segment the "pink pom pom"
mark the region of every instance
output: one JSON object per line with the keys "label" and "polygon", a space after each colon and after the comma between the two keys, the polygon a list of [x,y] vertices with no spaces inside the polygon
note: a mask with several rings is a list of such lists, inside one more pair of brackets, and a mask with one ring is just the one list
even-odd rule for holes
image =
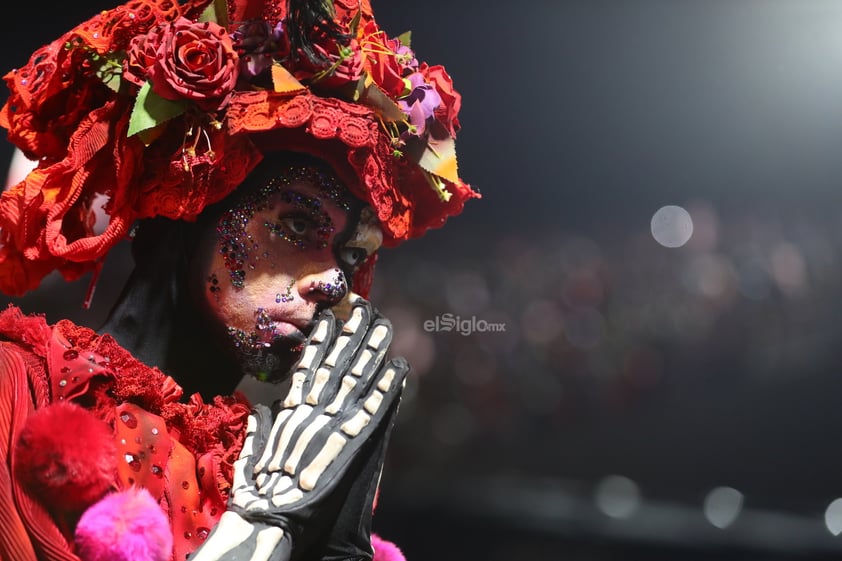
{"label": "pink pom pom", "polygon": [[117,474],[117,449],[112,430],[107,424],[82,407],[69,402],[59,402],[38,410],[26,420],[14,449],[17,477],[35,494],[53,508],[81,512],[98,500],[110,489]]}
{"label": "pink pom pom", "polygon": [[371,542],[374,552],[373,561],[406,561],[405,557],[399,548],[394,543],[384,540],[375,534],[371,534]]}
{"label": "pink pom pom", "polygon": [[142,488],[132,488],[125,491],[110,494],[89,508],[82,516],[76,528],[75,537],[79,557],[84,561],[168,561],[172,555],[173,539],[167,516],[147,490]]}

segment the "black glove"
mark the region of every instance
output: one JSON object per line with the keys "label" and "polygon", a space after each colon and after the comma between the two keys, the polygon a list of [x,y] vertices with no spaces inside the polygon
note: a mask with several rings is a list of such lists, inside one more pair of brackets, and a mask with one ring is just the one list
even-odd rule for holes
{"label": "black glove", "polygon": [[271,410],[258,404],[250,417],[244,448],[234,466],[235,472],[229,507],[202,546],[188,558],[192,561],[248,560],[253,561],[283,561],[345,555],[341,559],[371,558],[370,533],[371,507],[389,435],[409,366],[401,357],[384,362],[391,340],[391,324],[361,298],[356,296],[348,322],[338,322],[330,310],[322,312],[294,370],[288,395]]}

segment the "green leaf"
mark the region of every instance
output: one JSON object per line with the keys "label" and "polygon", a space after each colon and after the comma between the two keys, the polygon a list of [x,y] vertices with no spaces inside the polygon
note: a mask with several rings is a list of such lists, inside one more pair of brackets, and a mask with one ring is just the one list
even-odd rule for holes
{"label": "green leaf", "polygon": [[427,172],[425,175],[432,188],[438,196],[440,201],[446,203],[451,199],[452,195],[447,189],[445,183],[439,177]]}
{"label": "green leaf", "polygon": [[411,31],[407,31],[397,37],[397,39],[401,45],[411,49]]}
{"label": "green leaf", "polygon": [[113,52],[102,56],[97,59],[100,64],[95,73],[98,78],[108,87],[115,92],[120,93],[123,84],[122,77],[122,62],[125,57],[125,52]]}
{"label": "green leaf", "polygon": [[199,17],[199,22],[213,22],[218,24],[223,27],[228,27],[228,8],[226,0],[213,0],[205,9]]}
{"label": "green leaf", "polygon": [[137,137],[141,140],[144,146],[149,146],[166,131],[166,123],[163,123],[153,128],[144,130],[137,133]]}
{"label": "green leaf", "polygon": [[364,77],[359,81],[354,100],[373,108],[386,122],[399,122],[405,120],[406,116],[398,104],[394,101],[373,81]]}
{"label": "green leaf", "polygon": [[139,92],[131,114],[127,135],[132,136],[138,133],[155,127],[185,112],[187,108],[187,102],[166,100],[153,92],[150,83],[146,82]]}
{"label": "green leaf", "polygon": [[357,35],[359,25],[361,21],[361,7],[356,13],[352,19],[349,25],[349,31],[350,35],[355,36]]}
{"label": "green leaf", "polygon": [[324,12],[332,18],[335,18],[336,13],[334,4],[333,0],[322,0],[322,5]]}

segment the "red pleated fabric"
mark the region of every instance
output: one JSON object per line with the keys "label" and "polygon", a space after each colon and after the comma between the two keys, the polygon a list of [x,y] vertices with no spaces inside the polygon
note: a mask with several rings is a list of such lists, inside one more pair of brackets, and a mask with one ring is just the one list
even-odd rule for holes
{"label": "red pleated fabric", "polygon": [[[174,537],[173,558],[180,561],[202,543],[225,510],[232,479],[233,464],[242,445],[250,406],[243,396],[219,397],[207,404],[197,394],[181,402],[182,390],[171,378],[137,360],[111,338],[65,320],[49,327],[42,316],[26,316],[13,305],[0,313],[0,561],[80,561],[72,538],[79,513],[62,512],[57,501],[41,501],[15,477],[15,443],[29,416],[59,400],[82,405],[112,427],[117,446],[117,469],[113,482],[114,491],[140,485],[150,491],[169,518]],[[77,447],[85,443],[61,441],[69,447]]]}

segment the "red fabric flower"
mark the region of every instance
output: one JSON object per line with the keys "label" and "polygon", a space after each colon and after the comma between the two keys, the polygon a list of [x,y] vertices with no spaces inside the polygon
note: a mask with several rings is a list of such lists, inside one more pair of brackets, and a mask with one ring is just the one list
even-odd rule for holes
{"label": "red fabric flower", "polygon": [[404,68],[396,54],[399,44],[397,40],[389,39],[383,31],[379,29],[375,22],[371,21],[364,26],[362,38],[360,42],[365,58],[365,67],[377,85],[395,100],[404,93],[406,86],[403,78]]}
{"label": "red fabric flower", "polygon": [[32,65],[5,74],[4,79],[10,91],[10,97],[0,113],[0,125],[9,129],[9,140],[14,143],[31,159],[60,159],[64,156],[70,136],[91,111],[101,106],[115,95],[99,80],[90,80],[91,73],[87,60],[88,55],[83,49],[72,47],[66,48],[74,34],[68,33],[52,43],[39,49],[32,58]]}
{"label": "red fabric flower", "polygon": [[[47,258],[36,260],[27,260],[21,251],[4,240],[0,240],[0,292],[12,296],[20,296],[38,287],[44,277],[60,266],[60,260]],[[0,207],[0,213],[4,212]]]}
{"label": "red fabric flower", "polygon": [[442,103],[435,111],[436,118],[445,126],[454,138],[460,127],[458,119],[458,114],[461,108],[461,94],[454,89],[452,79],[443,66],[439,65],[429,66],[423,62],[419,69],[427,82],[433,84],[442,99]]}
{"label": "red fabric flower", "polygon": [[137,85],[142,85],[147,79],[151,81],[153,92],[165,99],[176,101],[185,99],[193,101],[203,110],[211,112],[225,108],[237,82],[239,61],[232,41],[225,28],[212,22],[196,23],[182,17],[173,22],[156,27],[146,35],[136,37],[131,44],[125,68],[124,78]]}
{"label": "red fabric flower", "polygon": [[104,231],[98,234],[93,233],[93,215],[92,202],[95,195],[113,184],[132,185],[136,180],[135,152],[142,147],[137,141],[112,132],[115,127],[119,129],[128,116],[124,105],[110,102],[86,115],[72,135],[65,158],[51,165],[43,165],[32,171],[21,183],[0,194],[0,290],[15,296],[36,287],[51,268],[58,269],[67,280],[74,280],[97,265],[98,259],[125,235],[134,217],[131,209],[112,200],[108,210],[111,219]]}

